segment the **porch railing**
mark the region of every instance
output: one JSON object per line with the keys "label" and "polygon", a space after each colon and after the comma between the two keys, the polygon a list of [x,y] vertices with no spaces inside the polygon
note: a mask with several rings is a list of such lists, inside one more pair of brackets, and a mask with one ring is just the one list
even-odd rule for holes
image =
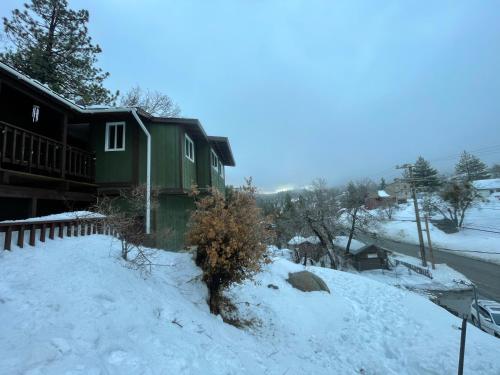
{"label": "porch railing", "polygon": [[94,181],[95,161],[94,154],[79,148],[67,145],[63,143],[36,133],[21,128],[5,122],[0,121],[0,167],[4,169],[9,169],[56,177],[67,178],[72,178],[89,182]]}

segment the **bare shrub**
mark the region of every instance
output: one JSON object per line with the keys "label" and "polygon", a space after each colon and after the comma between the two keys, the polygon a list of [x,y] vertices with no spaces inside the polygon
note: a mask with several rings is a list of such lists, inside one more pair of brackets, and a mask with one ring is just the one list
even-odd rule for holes
{"label": "bare shrub", "polygon": [[[146,188],[143,184],[129,189],[120,191],[119,196],[104,196],[99,198],[97,202],[90,210],[104,215],[102,224],[105,228],[109,228],[115,234],[121,245],[121,258],[128,262],[129,267],[148,273],[151,272],[151,267],[155,264],[153,260],[154,250],[144,246],[148,242],[150,243],[159,237],[168,236],[170,232],[167,230],[159,233],[151,234],[146,234],[145,228],[146,198]],[[151,211],[158,206],[157,195],[152,194],[151,199]]]}
{"label": "bare shrub", "polygon": [[270,240],[268,225],[256,203],[255,197],[256,191],[249,179],[246,185],[238,189],[228,189],[226,197],[216,189],[212,189],[208,195],[202,195],[196,191],[192,192],[196,197],[196,209],[191,215],[187,237],[189,243],[197,248],[196,253],[196,263],[203,271],[202,278],[209,290],[209,301],[210,311],[214,314],[221,313],[222,291],[235,283],[239,283],[251,277],[260,270],[262,265],[266,260],[266,241]]}

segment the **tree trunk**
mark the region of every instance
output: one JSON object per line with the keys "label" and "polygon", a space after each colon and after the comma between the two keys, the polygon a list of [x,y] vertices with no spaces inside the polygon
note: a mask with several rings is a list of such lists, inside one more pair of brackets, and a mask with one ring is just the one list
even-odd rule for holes
{"label": "tree trunk", "polygon": [[349,254],[350,247],[354,233],[355,229],[355,225],[357,217],[358,208],[356,208],[352,216],[352,223],[350,231],[348,240],[345,251],[346,254]]}

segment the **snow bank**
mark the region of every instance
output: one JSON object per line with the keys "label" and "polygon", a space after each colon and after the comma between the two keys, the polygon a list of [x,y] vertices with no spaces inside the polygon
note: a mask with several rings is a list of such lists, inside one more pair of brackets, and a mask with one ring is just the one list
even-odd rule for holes
{"label": "snow bank", "polygon": [[[324,279],[332,293],[317,292],[303,293],[291,287],[286,281],[289,272],[303,270],[302,266],[277,258],[255,280],[233,288],[230,292],[243,317],[254,319],[255,325],[244,331],[228,325],[209,313],[206,303],[206,290],[189,255],[159,251],[155,262],[164,265],[155,268],[151,276],[145,277],[137,271],[126,268],[125,263],[118,258],[119,246],[105,235],[52,240],[33,249],[17,249],[0,253],[0,318],[3,323],[0,338],[0,373],[51,374],[290,374],[440,374],[456,372],[460,340],[459,319],[420,296],[348,273],[313,267],[307,268]],[[465,358],[465,374],[499,374],[498,340],[469,325]],[[280,289],[268,288],[272,283]]]}

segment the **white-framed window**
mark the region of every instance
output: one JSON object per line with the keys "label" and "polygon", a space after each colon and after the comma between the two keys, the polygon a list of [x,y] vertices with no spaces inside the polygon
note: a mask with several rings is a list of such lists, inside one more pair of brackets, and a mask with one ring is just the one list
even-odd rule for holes
{"label": "white-framed window", "polygon": [[186,158],[193,162],[195,161],[194,143],[190,137],[186,134],[185,135],[185,154]]}
{"label": "white-framed window", "polygon": [[219,161],[217,156],[215,152],[212,149],[211,152],[211,164],[214,170],[218,171],[218,165]]}
{"label": "white-framed window", "polygon": [[125,122],[107,122],[106,125],[105,148],[105,151],[125,151]]}
{"label": "white-framed window", "polygon": [[33,105],[32,112],[32,119],[33,123],[37,123],[39,120],[40,106],[36,105]]}
{"label": "white-framed window", "polygon": [[218,171],[220,176],[223,177],[224,177],[224,166],[220,160],[219,159],[218,166]]}

